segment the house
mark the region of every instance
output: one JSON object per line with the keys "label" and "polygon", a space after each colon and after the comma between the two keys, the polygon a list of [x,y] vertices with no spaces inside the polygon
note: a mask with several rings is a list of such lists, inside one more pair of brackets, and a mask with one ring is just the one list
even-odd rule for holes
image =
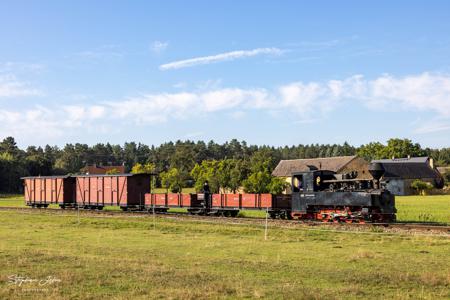
{"label": "house", "polygon": [[437,188],[442,188],[444,183],[442,175],[439,172],[435,167],[432,158],[426,157],[409,157],[405,158],[399,158],[375,160],[371,161],[374,163],[381,163],[385,170],[382,180],[386,185],[387,189],[392,193],[396,195],[409,195],[414,194],[414,189],[411,188],[411,183],[415,180],[419,180],[430,183]]}
{"label": "house", "polygon": [[440,174],[444,175],[448,173],[450,173],[450,167],[446,166],[448,167],[437,167],[437,171],[438,170]]}
{"label": "house", "polygon": [[[365,179],[373,179],[368,170],[369,163],[362,158],[355,156],[340,156],[338,157],[317,158],[305,159],[281,160],[272,173],[272,176],[283,178],[289,183],[291,183],[291,173],[296,172],[308,171],[312,165],[318,169],[333,171],[340,174],[348,173],[356,171],[358,173],[356,178]],[[286,192],[290,192],[288,188]]]}
{"label": "house", "polygon": [[125,173],[125,167],[124,165],[114,166],[111,165],[107,166],[101,166],[103,165],[98,166],[95,164],[91,166],[86,166],[80,170],[80,172],[87,175],[94,174],[107,174],[107,173],[112,171],[116,173],[123,174]]}

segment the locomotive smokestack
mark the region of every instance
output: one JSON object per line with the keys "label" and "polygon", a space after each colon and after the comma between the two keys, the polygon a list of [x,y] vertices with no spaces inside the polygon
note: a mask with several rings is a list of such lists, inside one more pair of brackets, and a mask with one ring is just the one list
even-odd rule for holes
{"label": "locomotive smokestack", "polygon": [[375,188],[380,188],[380,178],[384,175],[385,171],[385,170],[382,164],[380,163],[371,163],[369,166],[368,170],[371,175],[373,176],[375,184]]}
{"label": "locomotive smokestack", "polygon": [[369,166],[368,170],[371,175],[372,175],[374,179],[378,181],[384,174],[385,172],[385,170],[382,164],[380,163],[371,163]]}

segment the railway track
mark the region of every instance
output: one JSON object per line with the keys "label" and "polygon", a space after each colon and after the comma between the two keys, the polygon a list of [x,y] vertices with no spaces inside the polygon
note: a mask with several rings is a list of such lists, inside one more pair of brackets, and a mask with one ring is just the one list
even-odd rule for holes
{"label": "railway track", "polygon": [[[422,223],[366,223],[362,224],[356,223],[351,224],[347,223],[333,223],[315,222],[311,221],[305,222],[293,220],[273,219],[268,218],[270,226],[286,228],[327,228],[343,230],[360,230],[365,231],[370,230],[378,232],[386,231],[388,232],[393,231],[429,233],[438,233],[450,235],[450,226]],[[20,211],[26,213],[36,213],[59,214],[73,215],[80,214],[80,216],[101,216],[105,217],[112,216],[121,216],[145,218],[150,218],[154,216],[146,211],[135,211],[93,210],[84,210],[49,208],[8,207],[0,207],[0,211]],[[224,217],[193,215],[185,213],[173,213],[170,212],[162,214],[156,214],[155,217],[160,218],[166,218],[181,219],[203,221],[211,223],[219,223],[249,225],[265,225],[265,218]]]}

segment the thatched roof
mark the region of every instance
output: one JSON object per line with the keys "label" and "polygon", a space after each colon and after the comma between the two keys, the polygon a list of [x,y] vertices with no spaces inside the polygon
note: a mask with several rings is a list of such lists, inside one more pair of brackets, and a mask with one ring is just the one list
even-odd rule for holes
{"label": "thatched roof", "polygon": [[82,173],[89,174],[105,174],[109,171],[114,170],[121,174],[125,173],[125,166],[121,165],[115,166],[100,166],[94,165],[92,166],[87,166],[83,168],[80,170]]}
{"label": "thatched roof", "polygon": [[337,157],[320,158],[306,159],[281,160],[277,166],[272,173],[273,176],[282,177],[290,177],[293,172],[297,172],[308,171],[310,166],[314,166],[318,169],[327,170],[333,171],[338,173],[341,170],[354,159],[357,157],[355,156],[341,156]]}

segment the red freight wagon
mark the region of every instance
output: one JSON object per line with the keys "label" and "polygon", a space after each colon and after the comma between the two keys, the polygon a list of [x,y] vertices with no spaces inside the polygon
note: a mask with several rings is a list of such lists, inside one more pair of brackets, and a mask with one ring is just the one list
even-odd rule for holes
{"label": "red freight wagon", "polygon": [[257,198],[258,194],[242,194],[242,198],[241,203],[242,208],[250,209],[258,207],[257,206]]}
{"label": "red freight wagon", "polygon": [[34,207],[48,207],[49,204],[58,204],[63,208],[73,206],[75,205],[75,178],[67,176],[41,176],[37,177],[23,177],[24,183],[24,193],[26,205]]}
{"label": "red freight wagon", "polygon": [[250,209],[261,209],[272,208],[273,206],[272,202],[273,196],[272,194],[242,194],[241,203],[241,208]]}
{"label": "red freight wagon", "polygon": [[78,205],[87,208],[94,208],[101,209],[105,206],[119,206],[124,210],[131,208],[143,209],[145,204],[145,194],[150,192],[150,186],[151,174],[118,174],[110,175],[106,175],[82,175],[76,176],[76,201]]}
{"label": "red freight wagon", "polygon": [[167,194],[152,194],[149,193],[145,194],[145,204],[146,206],[150,206],[154,205],[156,207],[167,207]]}
{"label": "red freight wagon", "polygon": [[174,207],[193,208],[197,208],[201,206],[200,200],[198,200],[197,194],[184,194],[170,193],[168,194],[145,194],[145,206],[148,210],[152,210],[154,206],[155,211],[167,211],[169,208]]}
{"label": "red freight wagon", "polygon": [[223,206],[229,208],[235,208],[239,209],[240,205],[240,194],[223,194]]}
{"label": "red freight wagon", "polygon": [[235,209],[264,209],[272,207],[273,195],[271,194],[212,194],[212,208]]}
{"label": "red freight wagon", "polygon": [[167,195],[167,205],[170,207],[178,207],[182,206],[180,204],[181,195],[177,193],[170,193],[168,194]]}
{"label": "red freight wagon", "polygon": [[211,208],[212,212],[219,214],[235,216],[238,214],[240,206],[240,201],[241,195],[239,194],[212,194]]}
{"label": "red freight wagon", "polygon": [[211,207],[220,208],[222,207],[222,194],[213,194],[209,197],[211,197]]}

